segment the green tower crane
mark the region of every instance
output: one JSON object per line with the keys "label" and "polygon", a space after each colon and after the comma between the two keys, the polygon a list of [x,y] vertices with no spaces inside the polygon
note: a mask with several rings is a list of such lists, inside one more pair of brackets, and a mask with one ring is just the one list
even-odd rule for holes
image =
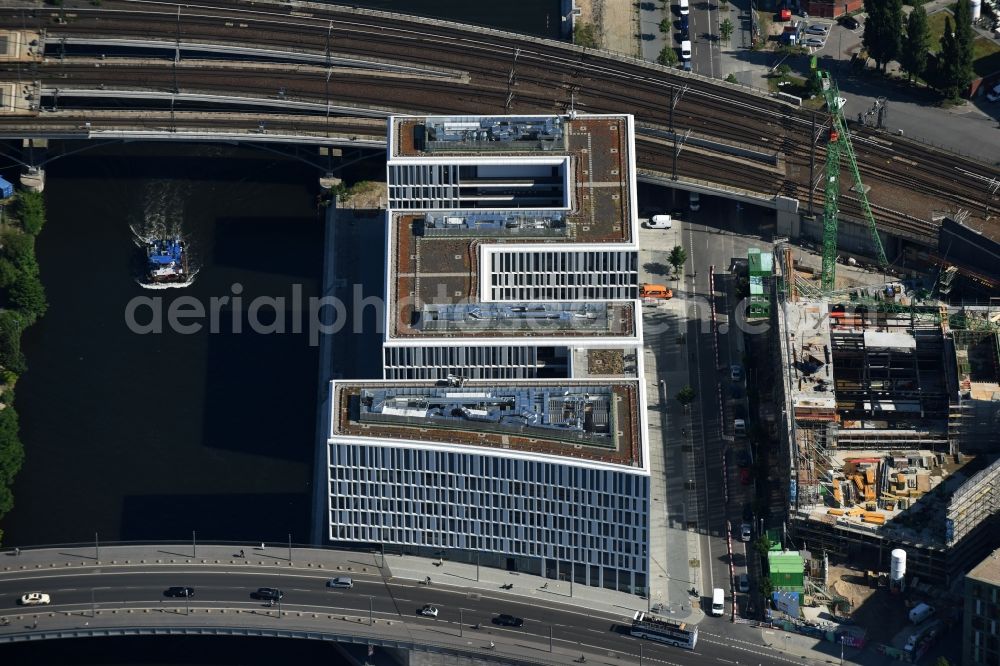
{"label": "green tower crane", "polygon": [[827,72],[818,68],[816,58],[812,57],[811,66],[831,116],[831,127],[827,149],[825,172],[822,269],[821,278],[821,289],[825,294],[835,290],[835,284],[840,186],[840,167],[841,155],[846,155],[855,183],[855,189],[861,202],[863,213],[868,223],[875,252],[880,265],[884,270],[888,263],[861,178],[846,121],[843,115],[842,103],[836,83]]}

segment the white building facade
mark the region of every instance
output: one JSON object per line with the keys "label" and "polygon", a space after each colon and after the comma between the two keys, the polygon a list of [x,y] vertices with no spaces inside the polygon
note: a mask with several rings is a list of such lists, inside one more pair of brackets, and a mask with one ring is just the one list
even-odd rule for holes
{"label": "white building facade", "polygon": [[456,558],[454,551],[482,552],[482,563],[567,580],[572,576],[575,583],[641,594],[646,587],[648,574],[649,476],[643,472],[468,450],[450,450],[380,443],[331,443],[331,539],[399,546],[399,551],[432,556],[442,552]]}
{"label": "white building facade", "polygon": [[[336,381],[331,384],[331,417],[328,444],[329,540],[383,546],[387,551],[448,558],[637,594],[648,592],[650,486],[643,372],[641,305],[637,299],[638,262],[633,120],[630,115],[558,117],[398,117],[389,119],[385,334],[383,381]],[[380,393],[384,411],[358,406],[368,393]]]}

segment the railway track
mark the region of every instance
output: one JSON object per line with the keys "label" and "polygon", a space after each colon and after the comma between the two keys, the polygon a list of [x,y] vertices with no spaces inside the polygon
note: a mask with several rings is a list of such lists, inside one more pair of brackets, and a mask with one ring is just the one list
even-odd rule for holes
{"label": "railway track", "polygon": [[[166,59],[144,71],[143,82],[169,88],[175,84],[194,90],[229,91],[244,95],[259,95],[282,79],[295,82],[284,93],[319,102],[370,104],[430,113],[564,112],[572,99],[580,112],[633,112],[639,122],[667,127],[670,96],[683,90],[672,117],[675,129],[780,153],[789,167],[784,177],[747,166],[742,170],[705,164],[710,158],[687,151],[678,169],[692,176],[741,186],[755,180],[755,191],[807,197],[812,117],[774,100],[713,82],[672,73],[657,67],[580,50],[558,43],[440,24],[427,25],[408,18],[344,11],[332,7],[298,4],[294,14],[288,5],[217,0],[182,7],[179,21],[176,5],[146,1],[104,0],[99,8],[88,5],[66,9],[67,24],[52,21],[58,10],[0,8],[0,27],[47,29],[46,54],[57,52],[59,35],[154,39],[163,52],[173,43],[201,41],[403,63],[467,72],[467,84],[418,80],[390,82],[374,73],[345,74],[329,86],[316,71],[293,73],[290,67],[257,76],[208,67],[196,75]],[[989,181],[1000,176],[1000,170],[971,160],[862,130],[856,133],[858,158],[881,224],[888,230],[908,225],[913,233],[933,238],[928,211],[964,209],[981,218],[1000,205]],[[33,69],[48,84],[137,87],[137,76],[126,67],[99,67],[86,74],[69,63],[48,62]],[[641,142],[638,160],[660,168],[673,159],[669,151]],[[847,192],[841,202],[846,213],[853,206]],[[823,150],[819,147],[816,164],[822,164]],[[259,56],[273,66],[276,59]]]}

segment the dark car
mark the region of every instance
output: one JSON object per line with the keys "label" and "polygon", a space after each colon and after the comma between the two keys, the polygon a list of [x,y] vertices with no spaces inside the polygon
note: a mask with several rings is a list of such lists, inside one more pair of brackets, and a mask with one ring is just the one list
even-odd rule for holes
{"label": "dark car", "polygon": [[840,19],[839,22],[841,25],[850,30],[854,30],[858,28],[860,24],[858,20],[852,16],[845,16]]}
{"label": "dark car", "polygon": [[280,589],[264,587],[257,590],[257,591],[251,594],[251,597],[257,599],[275,601],[282,599],[284,595]]}
{"label": "dark car", "polygon": [[522,618],[517,617],[507,614],[502,614],[492,619],[493,623],[501,626],[522,627],[524,622]]}
{"label": "dark car", "polygon": [[173,586],[164,591],[164,596],[169,597],[194,597],[194,588],[190,587],[177,586]]}
{"label": "dark car", "polygon": [[752,506],[750,502],[745,502],[743,508],[742,517],[744,521],[751,522],[753,519],[753,511]]}
{"label": "dark car", "polygon": [[747,468],[740,468],[740,480],[742,485],[750,485],[752,478],[751,471]]}
{"label": "dark car", "polygon": [[745,450],[739,452],[738,459],[738,466],[742,468],[750,467],[751,463],[751,458],[749,452]]}

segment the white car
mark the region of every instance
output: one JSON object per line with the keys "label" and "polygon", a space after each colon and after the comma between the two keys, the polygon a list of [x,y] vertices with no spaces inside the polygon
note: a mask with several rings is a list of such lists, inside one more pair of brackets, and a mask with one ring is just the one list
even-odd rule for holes
{"label": "white car", "polygon": [[37,592],[31,592],[23,595],[20,600],[21,604],[26,606],[41,605],[46,605],[50,604],[50,597],[48,594]]}
{"label": "white car", "polygon": [[818,48],[822,48],[825,44],[825,39],[817,37],[810,37],[804,41],[804,45],[808,47]]}
{"label": "white car", "polygon": [[830,29],[829,25],[821,24],[813,24],[808,27],[805,31],[806,33],[811,34],[825,36],[827,35]]}
{"label": "white car", "polygon": [[419,609],[418,614],[423,616],[434,617],[434,618],[438,617],[439,611],[437,607],[428,604]]}
{"label": "white car", "polygon": [[681,42],[681,56],[683,60],[690,60],[692,55],[692,49],[690,40],[685,40]]}

